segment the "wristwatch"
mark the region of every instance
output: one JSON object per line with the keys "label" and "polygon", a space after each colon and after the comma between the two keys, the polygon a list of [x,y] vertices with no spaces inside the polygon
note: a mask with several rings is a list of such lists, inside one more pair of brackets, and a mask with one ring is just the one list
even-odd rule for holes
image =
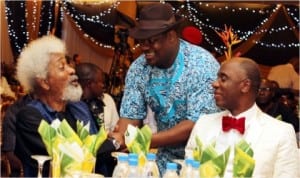
{"label": "wristwatch", "polygon": [[114,138],[110,138],[111,141],[115,148],[115,150],[118,150],[120,148],[120,144],[119,141],[118,141]]}

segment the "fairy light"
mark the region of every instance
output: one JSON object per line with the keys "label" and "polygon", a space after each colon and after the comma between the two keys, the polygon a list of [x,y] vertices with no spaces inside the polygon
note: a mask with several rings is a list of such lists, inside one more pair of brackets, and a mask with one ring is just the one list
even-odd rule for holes
{"label": "fairy light", "polygon": [[287,44],[279,43],[278,44],[274,43],[266,43],[259,41],[255,41],[255,44],[260,46],[272,48],[299,48],[300,46],[300,44],[298,43],[291,43]]}
{"label": "fairy light", "polygon": [[[64,1],[63,8],[65,13],[69,15],[74,20],[75,24],[79,31],[83,32],[85,37],[95,44],[97,46],[99,46],[105,48],[114,49],[114,46],[108,45],[100,42],[96,40],[96,39],[84,32],[80,24],[79,25],[79,21],[86,21],[99,25],[103,28],[105,28],[109,31],[110,30],[114,30],[114,24],[112,24],[102,21],[103,17],[110,15],[114,9],[116,9],[120,3],[119,1],[116,1],[112,3],[111,7],[110,7],[106,10],[103,11],[96,15],[88,16],[86,14],[78,12],[74,7],[68,4],[68,1]],[[100,1],[98,4],[99,5]]]}
{"label": "fairy light", "polygon": [[[240,29],[233,29],[233,32],[238,35],[241,40],[246,41],[250,36],[254,35],[259,35],[266,32],[269,34],[272,34],[285,31],[292,31],[298,28],[295,26],[291,26],[286,25],[274,28],[266,29],[262,29],[258,31],[259,28],[265,24],[268,20],[270,15],[279,10],[280,5],[273,6],[275,7],[269,10],[267,9],[262,10],[262,9],[258,10],[252,9],[252,10],[247,7],[243,8],[242,7],[234,8],[228,6],[222,7],[217,7],[213,4],[214,5],[207,3],[199,2],[198,5],[204,8],[212,8],[216,9],[220,11],[227,11],[233,13],[238,13],[244,11],[248,11],[254,14],[259,14],[264,15],[269,17],[263,18],[261,22],[251,30],[243,31]],[[185,10],[189,13],[183,15],[187,20],[193,22],[200,29],[205,40],[210,46],[213,46],[218,53],[223,54],[223,51],[227,48],[222,44],[215,44],[209,35],[205,33],[206,32],[201,29],[205,28],[210,29],[216,31],[222,31],[224,26],[220,27],[212,25],[213,20],[207,17],[203,21],[196,17],[199,13],[196,9],[192,7],[189,1],[187,1],[185,6],[180,6],[179,9],[176,9],[175,12],[181,12]],[[282,43],[276,44],[257,41],[255,43],[262,46],[272,48],[284,48],[299,47],[299,43],[294,43],[286,44]],[[299,19],[296,18],[292,10],[288,9],[289,15],[293,17],[296,22],[299,22]],[[298,12],[294,9],[293,11]]]}
{"label": "fairy light", "polygon": [[288,15],[293,18],[293,19],[298,25],[299,26],[300,26],[299,17],[299,8],[289,8],[291,7],[287,8],[286,7]]}
{"label": "fairy light", "polygon": [[[25,37],[27,41],[29,39],[29,35],[27,31],[26,30],[26,25],[25,18],[23,18],[18,22],[14,21],[15,14],[13,14],[13,12],[9,5],[7,4],[10,2],[6,2],[5,11],[6,17],[5,17],[8,22],[8,32],[12,45],[14,46],[18,53],[21,53],[22,49],[25,45],[27,43],[21,43],[19,37],[20,34],[16,31],[14,27],[17,26],[14,24],[18,23],[20,27],[16,30],[22,30],[21,34],[24,35],[21,37]],[[25,6],[25,1],[23,1],[19,3],[21,9],[26,9]],[[26,13],[25,11],[25,15],[26,17]]]}
{"label": "fairy light", "polygon": [[[51,0],[49,5],[47,7],[42,2],[41,12],[41,16],[45,15],[48,17],[47,22],[47,33],[50,33],[54,20],[53,6],[60,5],[60,20],[64,21],[64,13],[68,14],[74,20],[75,24],[79,31],[83,32],[84,36],[96,45],[101,47],[114,49],[113,46],[102,43],[98,41],[88,34],[83,31],[82,27],[79,23],[79,21],[84,21],[96,24],[108,30],[114,30],[114,24],[109,23],[104,18],[112,14],[121,2],[122,1],[113,1],[109,0],[97,1],[91,1],[87,2],[83,0],[74,1],[68,0],[58,2],[60,3],[55,3],[55,0]],[[287,7],[287,14],[296,22],[296,26],[283,25],[275,28],[265,29],[260,29],[269,19],[270,15],[279,10],[279,5],[275,6],[271,9],[252,9],[248,7],[235,7],[228,5],[223,7],[221,6],[216,6],[215,3],[201,2],[197,2],[197,6],[204,8],[209,8],[221,11],[225,11],[231,13],[237,13],[244,12],[258,14],[265,16],[258,24],[251,29],[246,31],[237,28],[233,29],[233,32],[238,35],[241,40],[246,41],[251,35],[259,35],[263,33],[270,35],[281,32],[298,30],[299,26],[299,9],[296,7]],[[214,20],[207,17],[202,20],[199,17],[199,12],[197,8],[193,7],[192,3],[196,3],[193,1],[187,0],[177,8],[173,8],[174,12],[180,15],[189,21],[194,23],[202,32],[204,38],[207,43],[215,48],[216,51],[221,54],[227,48],[221,44],[215,44],[211,36],[205,33],[204,28],[216,31],[223,31],[223,23],[221,28],[213,24]],[[111,3],[111,6],[95,15],[87,15],[76,10],[72,3],[84,4],[89,3],[89,4],[94,3],[94,5],[100,5],[106,3]],[[17,32],[12,28],[15,23],[12,17],[14,16],[9,6],[5,7],[6,18],[8,21],[8,32],[11,39],[12,43],[17,49],[20,52],[22,48],[25,44],[20,44]],[[255,44],[270,48],[292,48],[299,47],[299,43],[269,42],[261,41],[254,41]],[[38,0],[33,0],[33,21],[31,24],[35,32],[36,28],[36,24],[38,24],[36,15],[37,13],[37,4]],[[25,19],[21,19],[21,25],[22,33],[27,40],[29,40],[29,34],[26,30],[26,23]],[[25,16],[28,16],[27,8],[25,8],[25,1],[20,3],[20,6],[25,9]],[[134,50],[140,47],[137,45],[132,48]],[[41,17],[40,24],[44,24]]]}

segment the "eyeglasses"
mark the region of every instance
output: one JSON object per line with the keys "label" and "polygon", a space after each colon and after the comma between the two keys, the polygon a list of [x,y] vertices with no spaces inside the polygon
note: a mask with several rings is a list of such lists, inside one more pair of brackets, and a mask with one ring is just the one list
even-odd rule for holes
{"label": "eyeglasses", "polygon": [[142,46],[148,45],[152,46],[159,41],[165,37],[165,33],[161,34],[160,34],[156,36],[146,39],[141,40],[137,40],[138,43]]}
{"label": "eyeglasses", "polygon": [[265,91],[263,92],[267,91],[271,91],[271,88],[269,87],[265,87],[267,88],[259,88],[259,92]]}

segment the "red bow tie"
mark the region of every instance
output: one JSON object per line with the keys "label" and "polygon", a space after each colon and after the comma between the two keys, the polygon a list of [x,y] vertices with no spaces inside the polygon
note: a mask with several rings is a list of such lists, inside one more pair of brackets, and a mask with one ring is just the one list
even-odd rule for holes
{"label": "red bow tie", "polygon": [[230,129],[234,129],[238,130],[241,134],[243,134],[245,130],[245,117],[240,118],[238,119],[228,116],[223,116],[222,121],[222,128],[224,132],[226,132],[230,130]]}

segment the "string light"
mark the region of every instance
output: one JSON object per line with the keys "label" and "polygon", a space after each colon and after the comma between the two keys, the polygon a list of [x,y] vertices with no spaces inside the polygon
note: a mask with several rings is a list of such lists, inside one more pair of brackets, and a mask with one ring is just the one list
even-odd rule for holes
{"label": "string light", "polygon": [[300,46],[300,44],[298,43],[291,43],[287,44],[279,43],[280,44],[271,43],[267,44],[269,43],[265,43],[260,41],[255,41],[255,44],[265,47],[274,48],[299,48]]}
{"label": "string light", "polygon": [[286,7],[288,15],[293,18],[293,20],[298,24],[298,28],[300,26],[299,17],[299,8],[292,8],[288,7],[287,9]]}
{"label": "string light", "polygon": [[77,27],[79,31],[83,32],[85,37],[95,44],[97,46],[101,46],[99,47],[114,49],[114,47],[110,45],[105,44],[98,41],[96,39],[84,32],[81,26],[78,22],[81,21],[86,21],[102,26],[102,28],[106,28],[108,30],[106,31],[113,30],[114,30],[114,24],[107,23],[102,20],[103,18],[104,17],[111,14],[114,9],[116,9],[120,3],[120,2],[117,1],[113,2],[112,6],[96,15],[88,16],[86,14],[78,12],[75,8],[75,7],[68,3],[68,1],[64,1],[63,8],[66,14],[70,15],[74,21],[76,26]]}
{"label": "string light", "polygon": [[[183,17],[192,22],[200,29],[205,40],[209,45],[214,47],[215,51],[220,54],[222,54],[226,48],[223,44],[218,44],[218,45],[214,43],[212,38],[213,37],[203,31],[204,27],[205,28],[215,31],[222,31],[224,27],[213,26],[213,20],[207,17],[203,21],[196,17],[199,15],[198,10],[193,7],[189,1],[187,1],[185,6],[183,5],[176,9],[175,8],[175,12],[183,12],[186,10],[189,14],[182,14]],[[266,17],[256,26],[251,30],[243,31],[240,29],[233,29],[233,32],[238,35],[241,40],[247,41],[250,36],[255,35],[259,35],[265,33],[272,34],[285,31],[292,31],[298,28],[295,26],[290,26],[286,25],[274,28],[266,29],[262,29],[258,30],[262,26],[268,21],[269,17]],[[220,11],[226,11],[234,13],[238,13],[244,11],[250,11],[249,7],[241,8],[243,7],[233,8],[228,6],[222,7],[218,7],[214,4],[199,2],[199,7],[216,9]],[[258,41],[254,41],[258,45],[270,48],[286,48],[299,47],[299,43],[292,43],[288,44],[278,43],[280,44],[269,43]],[[260,14],[265,16],[269,16],[279,10],[280,5],[276,5],[273,9],[255,10],[250,10],[254,14]],[[292,10],[288,9],[288,13],[293,17],[295,21],[299,23],[299,19],[295,18],[295,16]],[[298,11],[294,9],[293,11]]]}
{"label": "string light", "polygon": [[[245,12],[262,15],[261,21],[251,29],[246,31],[235,27],[232,31],[238,35],[241,40],[246,41],[253,35],[259,35],[265,33],[271,35],[287,31],[294,31],[299,29],[299,9],[296,7],[286,7],[288,15],[296,22],[295,26],[284,25],[270,28],[268,29],[260,29],[269,19],[272,14],[279,10],[279,5],[266,9],[252,9],[248,7],[239,7],[227,5],[225,6],[219,6],[215,3],[197,2],[186,0],[186,1],[173,10],[189,21],[196,25],[201,31],[206,42],[211,46],[213,46],[218,53],[222,54],[226,47],[222,44],[216,44],[212,36],[207,33],[205,29],[212,31],[222,31],[224,27],[214,25],[214,20],[207,17],[199,18],[200,14],[198,9],[193,6],[196,5],[200,8],[207,8],[214,9],[218,11],[225,11],[231,13],[238,13]],[[79,21],[84,21],[99,25],[108,31],[114,30],[114,25],[105,19],[117,8],[121,1],[111,1],[107,0],[99,1],[89,1],[88,4],[95,3],[92,5],[99,5],[110,2],[111,6],[95,15],[88,15],[77,10],[71,3],[82,4],[86,4],[86,2],[82,0],[76,2],[69,0],[63,1],[59,1],[59,3],[55,3],[55,0],[51,0],[48,8],[44,3],[42,3],[41,12],[41,16],[45,15],[48,17],[47,22],[47,31],[48,35],[55,24],[53,24],[54,20],[54,15],[53,10],[55,6],[60,5],[60,20],[64,21],[64,13],[68,14],[75,21],[76,28],[83,33],[85,37],[98,46],[106,48],[114,49],[113,46],[102,43],[83,31],[82,27],[79,23]],[[9,6],[5,7],[6,18],[8,21],[8,32],[13,45],[17,48],[19,53],[25,44],[20,44],[17,33],[13,27],[15,23],[13,19],[13,14]],[[277,42],[279,43],[260,41],[254,41],[255,44],[270,48],[292,48],[299,47],[299,43],[291,42],[292,43]],[[38,24],[36,15],[37,13],[37,0],[33,0],[33,21],[31,24],[34,32],[36,29],[36,24]],[[25,19],[21,19],[20,27],[25,30],[22,30],[22,33],[28,41],[29,39],[29,34],[26,30],[26,22]],[[19,2],[20,6],[25,9],[25,15],[28,16],[27,8],[25,8],[25,1],[23,2]],[[134,50],[140,46],[137,45],[132,48]],[[43,24],[42,17],[39,24]]]}
{"label": "string light", "polygon": [[[11,6],[14,6],[15,9],[17,6],[12,4],[8,4],[11,2],[6,2],[5,11],[6,17],[5,17],[8,22],[8,32],[12,45],[14,46],[18,53],[21,53],[23,47],[25,46],[26,42],[25,43],[25,44],[20,42],[23,40],[19,39],[19,35],[17,31],[16,31],[14,27],[17,26],[14,24],[18,23],[19,29],[16,30],[21,31],[21,34],[24,36],[20,36],[20,38],[25,37],[26,40],[30,39],[29,38],[29,34],[26,30],[26,25],[25,18],[19,19],[17,19],[21,21],[15,21],[13,20],[17,18],[16,17],[11,8]],[[25,1],[21,1],[23,2],[19,2],[20,8],[23,9],[25,8]],[[26,15],[26,12],[23,14]]]}

